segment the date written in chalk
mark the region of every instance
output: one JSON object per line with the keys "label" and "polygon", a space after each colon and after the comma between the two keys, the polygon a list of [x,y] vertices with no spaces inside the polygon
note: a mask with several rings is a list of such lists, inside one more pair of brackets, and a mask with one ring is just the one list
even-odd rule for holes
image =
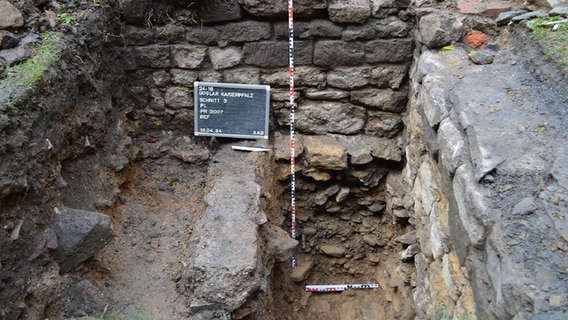
{"label": "date written in chalk", "polygon": [[[222,129],[204,128],[199,128],[199,132],[204,133],[217,133],[221,134],[224,133]],[[252,133],[252,135],[257,136],[263,136],[265,135],[265,131],[261,130],[253,130]]]}

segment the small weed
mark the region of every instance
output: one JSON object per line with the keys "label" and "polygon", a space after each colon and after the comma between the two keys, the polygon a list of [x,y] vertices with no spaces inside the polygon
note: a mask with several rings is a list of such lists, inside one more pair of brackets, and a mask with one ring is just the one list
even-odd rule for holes
{"label": "small weed", "polygon": [[71,14],[67,13],[60,13],[62,14],[58,14],[59,19],[64,22],[64,23],[69,25],[70,24],[74,23],[76,20],[75,16]]}
{"label": "small weed", "polygon": [[456,49],[452,46],[450,45],[449,45],[448,46],[444,46],[442,49],[442,51],[452,51]]}

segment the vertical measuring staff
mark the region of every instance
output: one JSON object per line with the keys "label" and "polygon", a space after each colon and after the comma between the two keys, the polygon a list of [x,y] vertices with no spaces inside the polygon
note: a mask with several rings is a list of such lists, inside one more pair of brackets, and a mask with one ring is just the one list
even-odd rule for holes
{"label": "vertical measuring staff", "polygon": [[[296,239],[296,215],[295,192],[295,135],[294,112],[294,54],[293,37],[294,39],[293,30],[293,0],[288,0],[288,14],[289,36],[289,72],[290,94],[290,153],[291,161],[290,159],[291,179],[291,235],[292,239]],[[292,257],[292,268],[296,267],[296,259],[294,254]]]}

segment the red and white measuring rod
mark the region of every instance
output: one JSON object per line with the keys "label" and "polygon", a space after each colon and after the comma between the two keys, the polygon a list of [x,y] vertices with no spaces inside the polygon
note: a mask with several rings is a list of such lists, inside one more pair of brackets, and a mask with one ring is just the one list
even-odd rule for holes
{"label": "red and white measuring rod", "polygon": [[306,285],[306,292],[338,292],[345,291],[349,289],[372,289],[379,288],[379,284],[349,284],[341,285]]}
{"label": "red and white measuring rod", "polygon": [[[295,135],[294,102],[294,50],[293,41],[294,37],[293,30],[293,0],[288,0],[288,11],[289,33],[289,66],[290,104],[290,150],[291,190],[291,235],[292,239],[296,239],[296,212],[295,189]],[[294,254],[292,257],[292,267],[296,267],[296,259]]]}

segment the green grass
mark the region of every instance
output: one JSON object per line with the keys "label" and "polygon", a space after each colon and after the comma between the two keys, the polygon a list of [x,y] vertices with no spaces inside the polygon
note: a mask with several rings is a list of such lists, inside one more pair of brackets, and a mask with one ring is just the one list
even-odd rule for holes
{"label": "green grass", "polygon": [[530,29],[537,40],[545,50],[545,54],[557,60],[557,63],[562,66],[568,74],[568,22],[562,22],[558,24],[559,26],[556,31],[552,31],[554,24],[553,22],[561,20],[560,16],[553,16],[555,17],[539,18],[532,19],[526,22],[526,26]]}
{"label": "green grass", "polygon": [[7,106],[12,110],[27,99],[27,93],[32,90],[35,84],[42,79],[45,73],[59,57],[59,53],[57,47],[57,42],[61,39],[56,34],[45,32],[43,36],[40,44],[35,47],[32,57],[17,65],[6,67],[3,73],[4,78],[0,83],[0,89],[8,89],[15,94],[7,100]]}

